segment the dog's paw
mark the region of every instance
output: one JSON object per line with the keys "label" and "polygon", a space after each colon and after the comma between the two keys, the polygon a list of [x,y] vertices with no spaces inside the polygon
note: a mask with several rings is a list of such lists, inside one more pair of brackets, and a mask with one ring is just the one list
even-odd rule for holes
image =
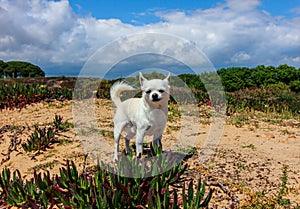
{"label": "dog's paw", "polygon": [[118,157],[114,157],[112,163],[117,163],[118,161]]}
{"label": "dog's paw", "polygon": [[130,155],[132,152],[130,149],[126,149],[126,155]]}

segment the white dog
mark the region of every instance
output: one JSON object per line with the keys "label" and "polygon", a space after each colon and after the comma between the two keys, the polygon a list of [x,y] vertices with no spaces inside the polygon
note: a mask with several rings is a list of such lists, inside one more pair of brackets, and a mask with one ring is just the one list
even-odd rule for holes
{"label": "white dog", "polygon": [[130,139],[136,135],[136,153],[137,157],[141,157],[143,150],[144,135],[153,135],[153,143],[156,143],[161,149],[161,138],[167,122],[168,114],[169,87],[170,79],[170,72],[164,80],[156,79],[148,80],[139,72],[139,77],[142,93],[142,98],[131,98],[122,102],[120,98],[122,92],[128,90],[135,90],[134,88],[122,82],[115,83],[111,88],[110,93],[112,100],[117,108],[114,118],[114,162],[118,161],[119,141],[122,130],[127,133],[125,138],[126,142],[126,152],[130,154],[130,149],[129,145]]}

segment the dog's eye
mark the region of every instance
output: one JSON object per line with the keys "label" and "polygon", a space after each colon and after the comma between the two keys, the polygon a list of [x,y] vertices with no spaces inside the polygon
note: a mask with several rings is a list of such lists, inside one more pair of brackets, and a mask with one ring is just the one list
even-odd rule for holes
{"label": "dog's eye", "polygon": [[159,91],[160,93],[164,93],[164,90],[160,89]]}
{"label": "dog's eye", "polygon": [[147,90],[146,93],[146,94],[150,94],[151,92],[151,90]]}

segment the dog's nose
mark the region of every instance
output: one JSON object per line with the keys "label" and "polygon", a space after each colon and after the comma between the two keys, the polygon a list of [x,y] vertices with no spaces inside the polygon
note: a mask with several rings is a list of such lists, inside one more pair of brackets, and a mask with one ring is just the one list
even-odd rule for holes
{"label": "dog's nose", "polygon": [[153,93],[152,96],[153,99],[158,99],[158,94],[157,93]]}

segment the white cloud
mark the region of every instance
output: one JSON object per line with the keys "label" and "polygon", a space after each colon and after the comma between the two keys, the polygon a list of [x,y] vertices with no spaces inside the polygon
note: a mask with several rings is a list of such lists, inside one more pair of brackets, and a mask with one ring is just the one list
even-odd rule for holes
{"label": "white cloud", "polygon": [[255,8],[261,4],[259,0],[243,0],[245,1],[237,0],[228,0],[226,4],[230,9],[240,11],[247,11],[255,9]]}
{"label": "white cloud", "polygon": [[296,62],[295,59],[286,59],[287,55],[291,57],[290,53],[296,55],[300,53],[300,31],[299,18],[289,19],[285,19],[281,17],[272,16],[267,12],[258,10],[259,1],[244,1],[230,0],[225,3],[215,8],[204,10],[198,10],[191,13],[180,14],[180,18],[173,18],[179,12],[160,13],[162,19],[167,21],[153,26],[158,31],[162,31],[181,36],[187,39],[195,41],[198,47],[202,49],[209,57],[217,67],[227,65],[239,65],[255,66],[260,64],[275,65],[286,63],[300,67],[300,62]]}
{"label": "white cloud", "polygon": [[[230,0],[213,8],[203,10],[187,11],[178,10],[170,11],[156,11],[155,14],[163,21],[155,23],[139,26],[124,23],[118,19],[97,19],[91,16],[80,16],[74,13],[67,0],[56,1],[36,0],[0,0],[0,59],[7,60],[26,60],[46,67],[71,63],[80,66],[98,49],[117,38],[137,33],[151,32],[164,33],[181,37],[191,41],[209,57],[217,68],[233,65],[254,66],[262,64],[269,65],[276,65],[286,63],[300,67],[299,55],[300,51],[300,16],[290,19],[273,16],[266,11],[262,11],[257,8],[260,4],[260,0]],[[172,49],[176,53],[174,46],[163,45],[156,45],[163,50]],[[300,8],[295,8],[296,12]]]}
{"label": "white cloud", "polygon": [[244,52],[239,52],[235,54],[234,54],[230,60],[232,63],[244,63],[242,62],[247,61],[251,59],[251,56],[248,54]]}

